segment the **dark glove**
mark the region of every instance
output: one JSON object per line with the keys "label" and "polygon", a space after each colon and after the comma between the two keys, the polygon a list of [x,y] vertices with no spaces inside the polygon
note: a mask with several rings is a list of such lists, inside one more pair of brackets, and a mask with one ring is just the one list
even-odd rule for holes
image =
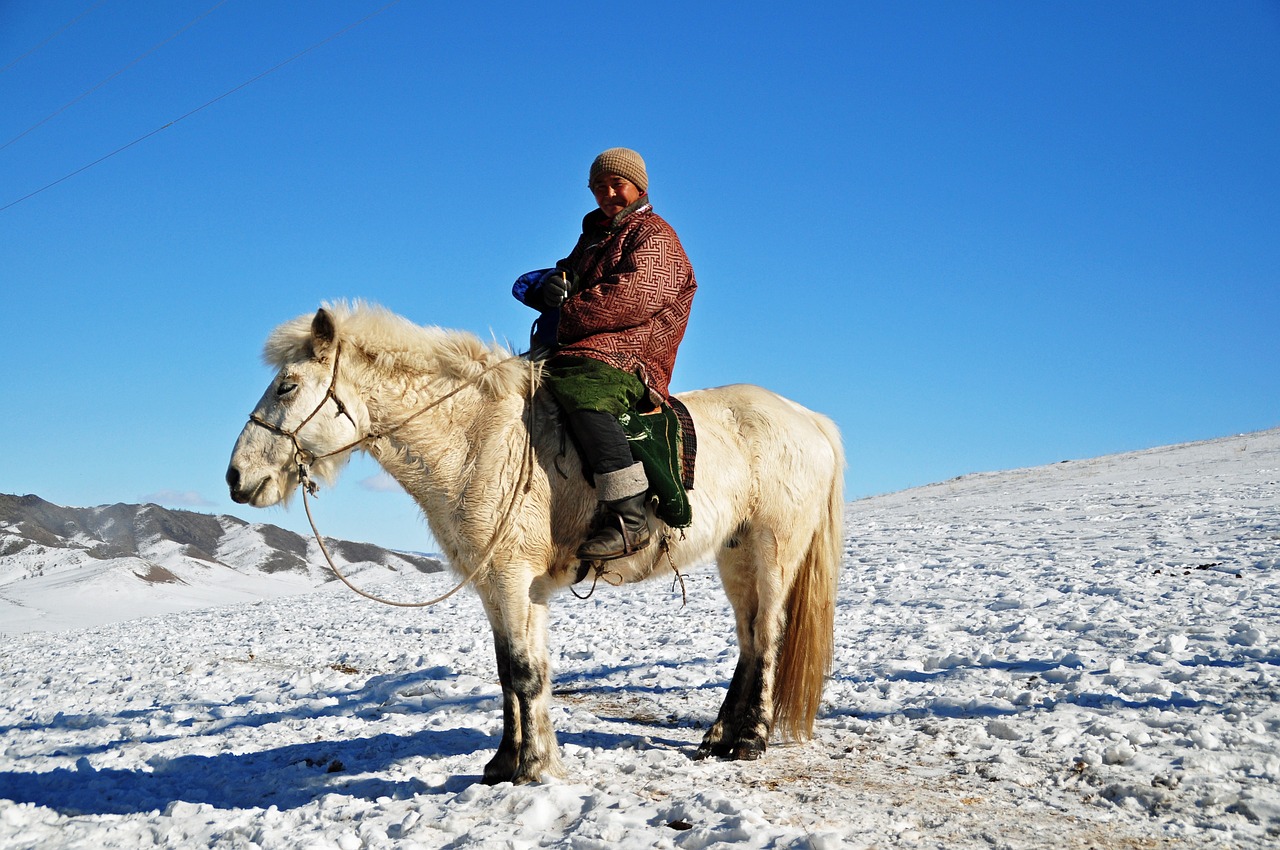
{"label": "dark glove", "polygon": [[544,302],[548,307],[558,308],[573,294],[575,287],[575,277],[571,271],[555,270],[541,280],[541,295]]}

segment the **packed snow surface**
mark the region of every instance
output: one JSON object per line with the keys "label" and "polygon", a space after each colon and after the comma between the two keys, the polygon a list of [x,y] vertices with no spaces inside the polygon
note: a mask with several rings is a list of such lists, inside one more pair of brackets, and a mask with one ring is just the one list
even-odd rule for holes
{"label": "packed snow surface", "polygon": [[[759,762],[693,761],[690,756],[721,702],[736,656],[730,612],[710,566],[686,575],[687,601],[665,580],[622,589],[601,586],[587,602],[565,594],[553,606],[554,718],[569,772],[568,778],[530,786],[483,786],[478,778],[501,733],[501,709],[488,630],[475,596],[461,593],[427,612],[380,607],[339,588],[70,631],[0,635],[0,848],[124,848],[204,846],[234,848],[898,848],[1244,848],[1276,846],[1280,827],[1280,430],[1201,443],[963,479],[850,504],[838,610],[836,659],[813,742],[775,745]],[[401,573],[377,588],[403,597],[422,597],[450,587],[450,576]]]}

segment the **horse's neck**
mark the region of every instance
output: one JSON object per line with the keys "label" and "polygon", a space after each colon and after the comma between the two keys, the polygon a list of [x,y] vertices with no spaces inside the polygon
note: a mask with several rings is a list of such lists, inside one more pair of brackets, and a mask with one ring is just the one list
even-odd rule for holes
{"label": "horse's neck", "polygon": [[366,391],[372,433],[386,435],[374,443],[371,452],[386,470],[419,500],[439,500],[442,504],[456,502],[463,492],[482,482],[490,467],[482,458],[493,452],[495,445],[510,444],[520,423],[523,399],[516,397],[492,398],[474,382],[442,376],[440,372],[426,372],[415,375],[382,375]]}

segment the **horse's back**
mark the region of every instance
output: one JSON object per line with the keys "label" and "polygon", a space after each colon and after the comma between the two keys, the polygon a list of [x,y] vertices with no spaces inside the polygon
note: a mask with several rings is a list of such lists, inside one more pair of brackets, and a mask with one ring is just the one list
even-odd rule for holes
{"label": "horse's back", "polygon": [[698,446],[697,477],[720,495],[749,495],[753,503],[778,502],[783,514],[809,513],[823,505],[834,487],[840,487],[844,462],[840,438],[835,424],[827,417],[760,386],[739,384],[682,393],[678,396],[689,409],[695,425]]}
{"label": "horse's back", "polygon": [[835,469],[842,465],[843,459],[838,430],[829,418],[765,388],[750,384],[734,384],[715,388],[696,390],[678,394],[678,398],[689,408],[698,436],[700,449],[704,433],[727,439],[749,449],[762,450],[773,448],[812,455],[812,461],[826,468]]}

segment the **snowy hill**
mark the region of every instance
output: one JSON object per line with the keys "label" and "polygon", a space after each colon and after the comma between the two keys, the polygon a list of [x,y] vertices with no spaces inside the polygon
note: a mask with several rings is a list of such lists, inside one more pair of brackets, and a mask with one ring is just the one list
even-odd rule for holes
{"label": "snowy hill", "polygon": [[[0,632],[63,629],[105,624],[119,620],[312,591],[332,578],[314,541],[271,525],[247,523],[237,518],[170,510],[154,505],[115,505],[92,508],[65,508],[32,496],[0,495]],[[374,567],[432,572],[444,570],[439,560],[419,555],[391,552],[368,544],[325,540],[336,562],[358,572]]]}
{"label": "snowy hill", "polygon": [[[976,475],[848,505],[835,660],[812,743],[774,745],[759,762],[691,761],[690,756],[719,706],[736,657],[731,617],[711,567],[687,575],[687,605],[668,581],[599,590],[585,602],[564,593],[552,606],[553,712],[570,777],[542,785],[485,787],[477,776],[501,734],[502,716],[489,632],[475,594],[462,593],[427,611],[394,610],[356,597],[342,588],[60,633],[0,635],[0,847],[487,848],[491,847],[666,848],[1270,848],[1280,833],[1280,430],[1026,470]],[[400,571],[372,586],[402,599],[448,589],[450,576]]]}

